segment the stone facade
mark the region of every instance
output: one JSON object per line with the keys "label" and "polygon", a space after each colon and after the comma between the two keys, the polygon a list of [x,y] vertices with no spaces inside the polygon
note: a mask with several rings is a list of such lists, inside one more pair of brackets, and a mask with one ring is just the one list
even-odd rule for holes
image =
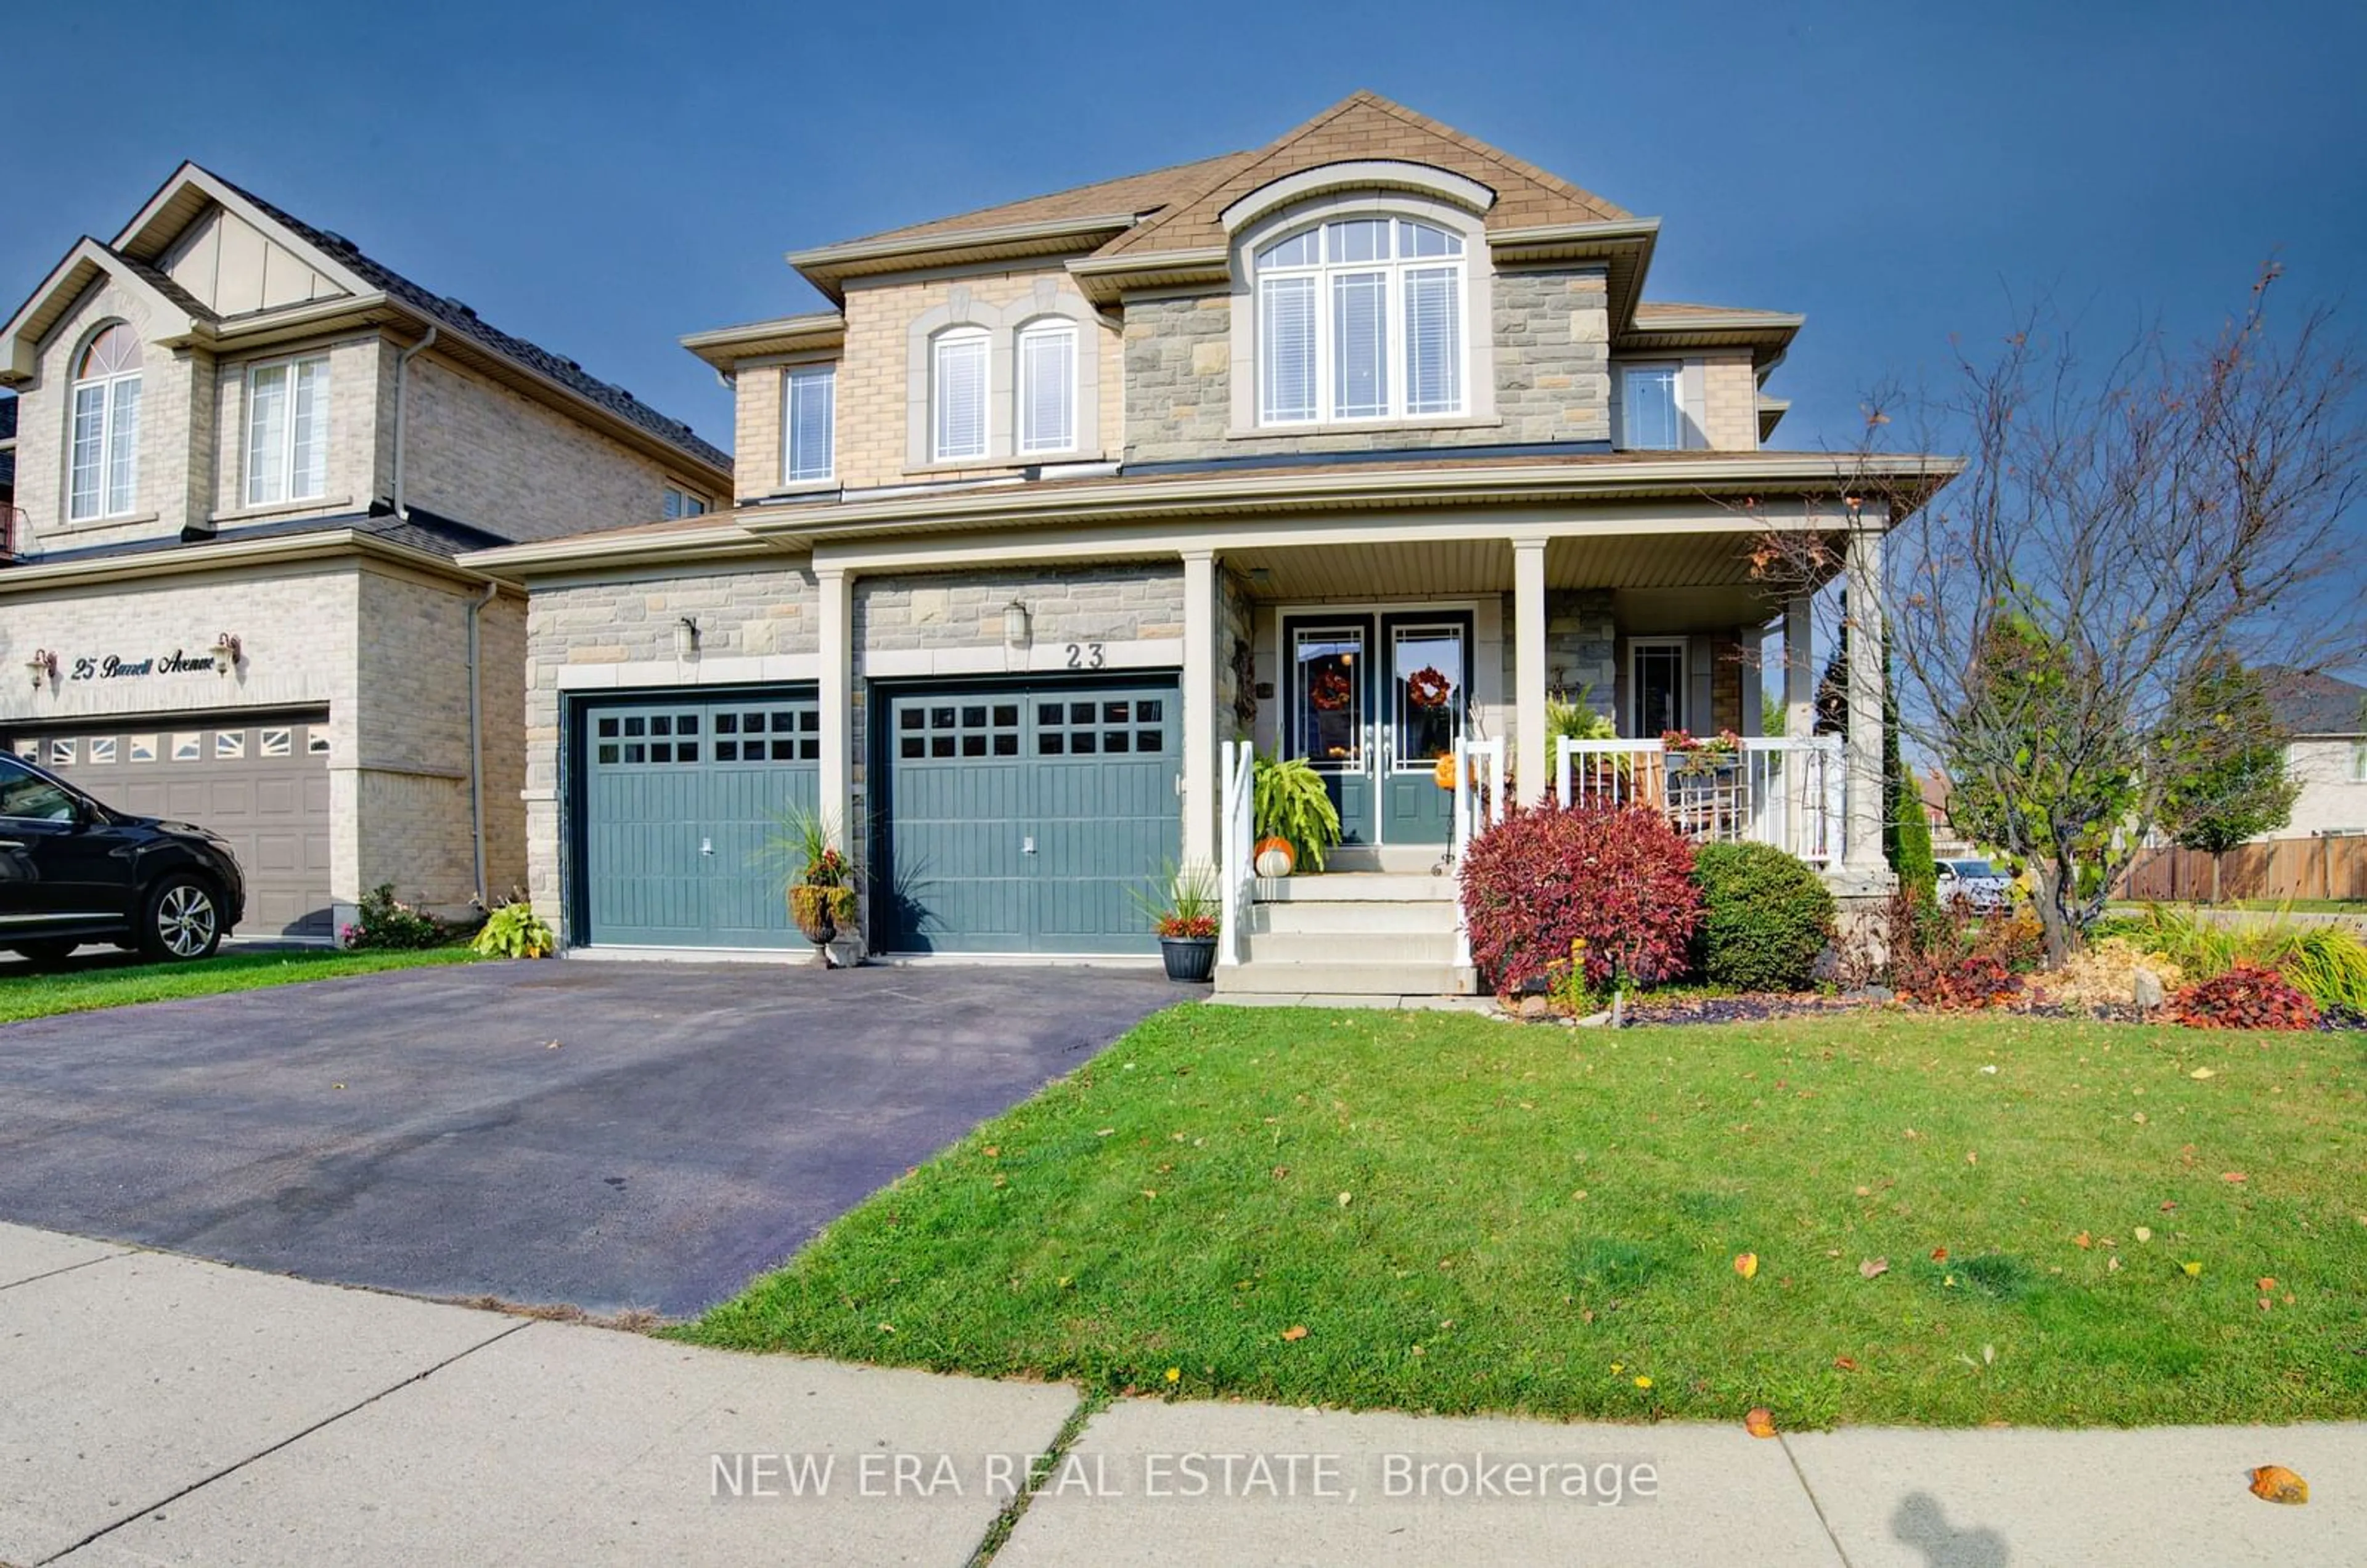
{"label": "stone facade", "polygon": [[858,580],[855,586],[854,633],[858,662],[880,653],[924,649],[999,649],[1004,645],[1003,611],[1015,599],[1030,611],[1032,641],[1038,646],[1175,638],[1183,636],[1184,607],[1181,562],[1146,562],[1046,570],[1015,570]]}
{"label": "stone facade", "polygon": [[[1597,713],[1615,716],[1617,678],[1616,632],[1611,592],[1604,590],[1549,592],[1546,597],[1546,660],[1549,685],[1567,701],[1582,702]],[[1508,649],[1513,642],[1509,629],[1506,638]]]}
{"label": "stone facade", "polygon": [[1474,355],[1475,370],[1489,375],[1494,392],[1494,418],[1376,425],[1367,428],[1263,432],[1234,430],[1233,310],[1251,308],[1243,293],[1130,299],[1126,305],[1125,365],[1127,439],[1124,454],[1128,462],[1195,461],[1285,453],[1411,451],[1542,443],[1607,442],[1611,439],[1607,299],[1601,267],[1502,272],[1491,277],[1491,338]]}

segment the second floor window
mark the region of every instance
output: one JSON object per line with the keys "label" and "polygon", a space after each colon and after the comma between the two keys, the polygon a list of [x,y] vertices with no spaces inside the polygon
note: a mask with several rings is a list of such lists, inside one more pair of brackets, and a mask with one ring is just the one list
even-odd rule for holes
{"label": "second floor window", "polygon": [[1463,238],[1444,229],[1410,220],[1376,217],[1331,220],[1263,247],[1256,254],[1260,423],[1269,424],[1452,416],[1466,412],[1465,273]]}
{"label": "second floor window", "polygon": [[792,368],[787,374],[784,389],[784,479],[790,481],[826,480],[833,476],[835,366],[820,365]]}
{"label": "second floor window", "polygon": [[1023,453],[1057,453],[1073,450],[1076,441],[1077,332],[1073,324],[1063,321],[1029,325],[1020,333],[1017,342],[1019,450]]}
{"label": "second floor window", "polygon": [[1632,366],[1624,370],[1621,386],[1623,414],[1623,447],[1635,450],[1680,450],[1686,446],[1682,396],[1682,368],[1676,365]]}
{"label": "second floor window", "polygon": [[663,491],[663,517],[667,520],[676,520],[705,515],[709,508],[706,498],[669,485]]}
{"label": "second floor window", "polygon": [[72,412],[68,520],[76,522],[127,515],[135,510],[142,345],[129,327],[118,322],[104,329],[88,344],[76,366],[71,392]]}
{"label": "second floor window", "polygon": [[253,507],[323,498],[326,492],[329,360],[323,355],[253,367],[248,373],[246,504]]}
{"label": "second floor window", "polygon": [[984,457],[987,450],[990,352],[989,335],[980,329],[944,333],[934,342],[932,353],[932,457],[942,462]]}

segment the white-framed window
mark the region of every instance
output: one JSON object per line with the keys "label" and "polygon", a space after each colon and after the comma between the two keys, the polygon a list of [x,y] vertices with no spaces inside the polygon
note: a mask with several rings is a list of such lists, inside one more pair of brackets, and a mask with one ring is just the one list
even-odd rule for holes
{"label": "white-framed window", "polygon": [[329,360],[325,355],[252,366],[248,371],[246,504],[252,508],[324,497],[327,475]]}
{"label": "white-framed window", "polygon": [[142,353],[140,341],[129,326],[119,321],[101,330],[85,347],[75,367],[71,390],[69,521],[78,522],[128,515],[135,510]]}
{"label": "white-framed window", "polygon": [[1657,739],[1668,731],[1685,728],[1688,702],[1687,639],[1683,637],[1637,637],[1629,639],[1629,686],[1630,736],[1642,739]]}
{"label": "white-framed window", "polygon": [[787,371],[784,386],[784,479],[793,481],[827,480],[834,476],[835,365],[825,364],[793,367]]}
{"label": "white-framed window", "polygon": [[1016,341],[1018,446],[1022,453],[1066,453],[1076,448],[1078,334],[1075,323],[1061,318],[1033,322],[1021,329]]}
{"label": "white-framed window", "polygon": [[663,491],[663,516],[667,521],[705,515],[709,508],[706,498],[697,493],[669,485]]}
{"label": "white-framed window", "polygon": [[943,333],[932,344],[931,400],[932,459],[939,462],[984,457],[988,444],[988,409],[991,344],[985,330],[966,328]]}
{"label": "white-framed window", "polygon": [[1454,416],[1467,412],[1466,274],[1464,238],[1441,227],[1406,218],[1358,217],[1325,221],[1263,246],[1255,254],[1260,423],[1281,424]]}
{"label": "white-framed window", "polygon": [[1625,366],[1622,374],[1622,447],[1634,450],[1682,450],[1685,447],[1682,365],[1668,363]]}
{"label": "white-framed window", "polygon": [[2367,741],[2352,742],[2350,750],[2350,778],[2353,783],[2367,783]]}

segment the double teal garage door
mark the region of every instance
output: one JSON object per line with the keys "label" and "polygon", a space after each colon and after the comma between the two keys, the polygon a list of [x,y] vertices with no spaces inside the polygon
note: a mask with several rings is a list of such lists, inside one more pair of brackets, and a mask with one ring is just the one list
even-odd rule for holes
{"label": "double teal garage door", "polygon": [[[1087,954],[1150,953],[1156,947],[1136,897],[1180,852],[1181,716],[1173,680],[1034,680],[912,686],[875,683],[870,692],[868,925],[875,948],[887,953]],[[577,923],[582,941],[619,945],[785,947],[799,941],[787,920],[780,863],[764,849],[783,814],[818,799],[819,709],[810,687],[588,700],[577,711]]]}

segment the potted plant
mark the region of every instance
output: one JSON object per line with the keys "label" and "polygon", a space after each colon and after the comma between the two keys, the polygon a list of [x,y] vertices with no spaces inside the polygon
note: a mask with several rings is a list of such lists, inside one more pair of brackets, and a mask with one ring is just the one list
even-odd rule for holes
{"label": "potted plant", "polygon": [[[1258,859],[1263,861],[1274,840],[1288,852],[1288,871],[1302,863],[1316,873],[1322,871],[1327,852],[1341,840],[1342,826],[1325,778],[1303,757],[1283,760],[1259,757],[1254,763],[1254,817]],[[1268,874],[1261,864],[1260,874]]]}
{"label": "potted plant", "polygon": [[791,918],[803,936],[814,945],[821,967],[833,967],[828,945],[856,924],[856,894],[854,868],[834,841],[836,836],[822,815],[794,807],[781,817],[780,825],[767,843],[767,852],[787,869],[787,898]]}
{"label": "potted plant", "polygon": [[1202,863],[1178,868],[1172,863],[1164,865],[1151,891],[1136,893],[1137,904],[1150,919],[1159,937],[1166,975],[1171,981],[1205,983],[1212,978],[1219,925],[1220,898],[1215,870]]}

